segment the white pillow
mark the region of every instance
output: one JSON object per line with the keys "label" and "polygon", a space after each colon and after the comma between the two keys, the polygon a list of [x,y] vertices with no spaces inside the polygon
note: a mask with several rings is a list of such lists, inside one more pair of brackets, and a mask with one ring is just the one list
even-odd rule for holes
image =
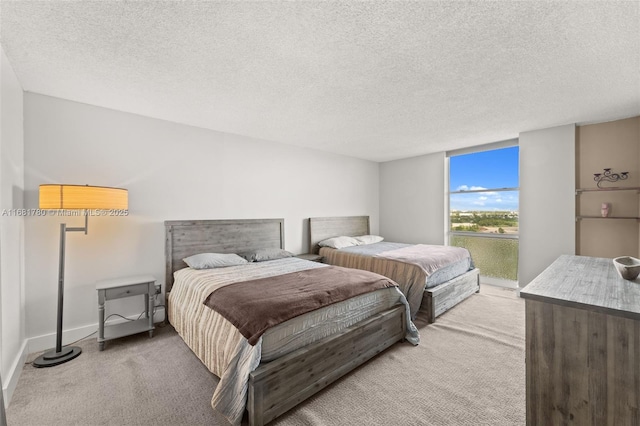
{"label": "white pillow", "polygon": [[248,263],[248,261],[236,254],[208,253],[203,253],[195,255],[183,259],[184,262],[190,267],[194,269],[206,269],[217,268],[240,265]]}
{"label": "white pillow", "polygon": [[333,237],[322,241],[318,243],[319,246],[324,247],[328,247],[336,249],[346,248],[347,247],[356,246],[361,244],[359,241],[352,237],[344,236],[340,236],[338,237]]}
{"label": "white pillow", "polygon": [[359,236],[353,237],[363,245],[377,243],[383,241],[384,239],[383,237],[375,235],[361,235],[363,236]]}

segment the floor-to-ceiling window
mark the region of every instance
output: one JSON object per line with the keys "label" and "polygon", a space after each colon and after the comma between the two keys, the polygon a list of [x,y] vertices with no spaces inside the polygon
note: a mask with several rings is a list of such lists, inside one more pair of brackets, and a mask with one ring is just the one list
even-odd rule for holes
{"label": "floor-to-ceiling window", "polygon": [[475,264],[480,270],[485,282],[509,286],[517,286],[518,266],[519,158],[517,140],[483,146],[478,150],[460,150],[447,153],[449,167],[449,213],[448,240],[450,245],[465,247],[470,251]]}

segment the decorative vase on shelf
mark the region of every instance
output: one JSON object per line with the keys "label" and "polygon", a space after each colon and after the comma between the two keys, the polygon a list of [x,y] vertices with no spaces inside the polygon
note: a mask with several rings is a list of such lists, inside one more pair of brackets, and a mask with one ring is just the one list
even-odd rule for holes
{"label": "decorative vase on shelf", "polygon": [[610,208],[608,203],[602,203],[601,208],[601,213],[602,217],[608,217]]}

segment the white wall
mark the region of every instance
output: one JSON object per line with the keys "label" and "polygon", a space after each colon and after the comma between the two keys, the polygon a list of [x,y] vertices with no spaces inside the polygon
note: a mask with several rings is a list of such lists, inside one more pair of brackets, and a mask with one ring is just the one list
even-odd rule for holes
{"label": "white wall", "polygon": [[[123,187],[129,190],[130,217],[90,217],[88,235],[68,232],[67,237],[64,329],[68,331],[63,343],[94,331],[97,320],[97,296],[94,285],[97,280],[134,274],[151,273],[162,282],[164,275],[164,221],[186,219],[285,218],[285,248],[295,253],[307,252],[308,242],[306,218],[314,216],[371,215],[373,232],[378,230],[378,163],[271,142],[226,134],[34,94],[26,93],[25,98],[25,207],[38,208],[38,185],[46,183],[73,183]],[[30,352],[45,344],[54,345],[59,224],[64,221],[70,226],[82,226],[82,218],[30,217],[26,219],[26,263],[27,333],[31,337]],[[115,312],[127,315],[142,312],[141,302],[123,299],[110,302]]]}
{"label": "white wall", "polygon": [[10,210],[23,208],[24,170],[23,150],[24,146],[23,131],[23,90],[13,71],[4,52],[0,46],[0,100],[0,233],[0,307],[1,311],[0,338],[1,346],[0,355],[1,375],[3,383],[5,403],[9,401],[19,377],[25,356],[25,311],[24,288],[24,221],[22,217],[10,216]]}
{"label": "white wall", "polygon": [[525,286],[555,260],[560,254],[575,254],[575,124],[521,133],[519,137],[520,153],[520,217],[519,264],[519,287]]}
{"label": "white wall", "polygon": [[445,244],[445,152],[411,158],[387,162],[380,164],[380,232],[387,240],[410,243]]}

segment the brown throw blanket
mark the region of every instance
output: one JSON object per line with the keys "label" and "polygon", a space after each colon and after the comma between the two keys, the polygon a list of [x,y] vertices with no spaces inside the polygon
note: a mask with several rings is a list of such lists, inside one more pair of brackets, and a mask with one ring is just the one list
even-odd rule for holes
{"label": "brown throw blanket", "polygon": [[205,301],[205,305],[215,310],[233,324],[252,345],[256,344],[261,336],[267,329],[300,315],[349,298],[377,290],[396,286],[395,282],[381,275],[366,271],[332,266],[328,266],[260,279],[234,283],[213,291]]}

